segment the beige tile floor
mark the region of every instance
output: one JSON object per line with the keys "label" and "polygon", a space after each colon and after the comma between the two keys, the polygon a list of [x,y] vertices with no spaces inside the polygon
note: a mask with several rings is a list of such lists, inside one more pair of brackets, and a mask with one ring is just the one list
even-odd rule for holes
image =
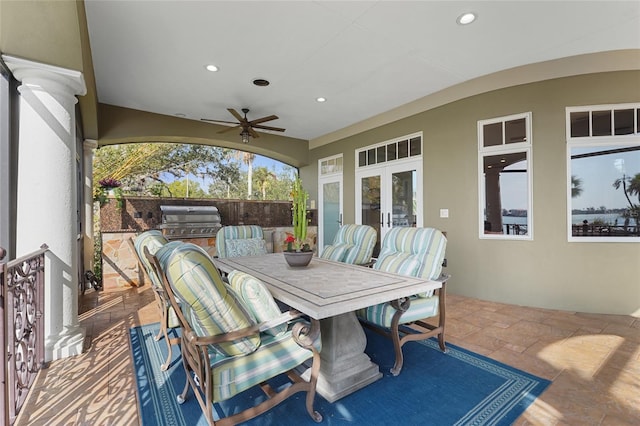
{"label": "beige tile floor", "polygon": [[[447,299],[447,341],[553,381],[551,385],[517,421],[515,425],[640,425],[640,319],[629,316],[585,314],[514,306],[451,295]],[[127,332],[130,327],[158,321],[152,293],[148,286],[116,292],[97,293],[90,290],[81,299],[80,313],[81,325],[86,328],[87,336],[84,354],[54,362],[42,371],[17,423],[23,425],[139,425],[134,377],[129,349]]]}

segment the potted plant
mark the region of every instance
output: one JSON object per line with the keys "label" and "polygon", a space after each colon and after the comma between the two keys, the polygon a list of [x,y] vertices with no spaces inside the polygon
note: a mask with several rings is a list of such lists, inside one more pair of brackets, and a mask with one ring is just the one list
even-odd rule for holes
{"label": "potted plant", "polygon": [[314,253],[306,242],[308,222],[307,215],[307,203],[309,195],[303,188],[301,180],[298,176],[294,181],[291,193],[292,203],[292,214],[293,236],[289,235],[285,240],[287,247],[285,253],[285,257],[290,266],[306,266],[310,261]]}
{"label": "potted plant", "polygon": [[94,186],[94,201],[98,201],[101,207],[106,203],[110,194],[112,194],[116,200],[116,208],[121,209],[123,205],[123,198],[122,189],[120,188],[121,184],[117,179],[111,178],[110,177],[99,180],[97,189]]}

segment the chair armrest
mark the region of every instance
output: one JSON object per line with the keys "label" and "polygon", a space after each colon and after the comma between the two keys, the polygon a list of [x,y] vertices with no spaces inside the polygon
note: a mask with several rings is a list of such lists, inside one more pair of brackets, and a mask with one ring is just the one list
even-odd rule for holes
{"label": "chair armrest", "polygon": [[302,313],[294,310],[280,314],[281,315],[271,320],[256,324],[252,326],[226,333],[209,336],[197,336],[194,331],[185,332],[184,337],[190,343],[199,346],[203,346],[241,339],[242,338],[250,336],[281,324],[290,322],[292,320],[302,316]]}
{"label": "chair armrest", "polygon": [[294,310],[284,312],[279,316],[267,321],[261,322],[263,323],[258,324],[259,329],[260,333],[272,328],[284,323],[287,323],[294,319],[301,317],[304,314]]}
{"label": "chair armrest", "polygon": [[451,277],[451,275],[449,274],[442,273],[439,278],[432,280],[436,282],[446,283]]}
{"label": "chair armrest", "polygon": [[376,263],[377,259],[373,258],[367,262],[359,264],[357,265],[360,266],[372,268],[375,263]]}

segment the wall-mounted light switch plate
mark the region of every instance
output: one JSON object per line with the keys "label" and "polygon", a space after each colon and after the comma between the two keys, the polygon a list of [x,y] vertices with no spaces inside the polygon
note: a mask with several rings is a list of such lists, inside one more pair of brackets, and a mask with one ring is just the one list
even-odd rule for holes
{"label": "wall-mounted light switch plate", "polygon": [[447,209],[440,209],[440,218],[448,218],[449,216],[449,210]]}

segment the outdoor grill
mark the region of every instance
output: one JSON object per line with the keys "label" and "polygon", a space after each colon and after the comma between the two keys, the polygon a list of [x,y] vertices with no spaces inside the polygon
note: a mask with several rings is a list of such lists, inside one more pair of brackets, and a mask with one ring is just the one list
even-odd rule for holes
{"label": "outdoor grill", "polygon": [[188,206],[164,205],[160,207],[162,214],[162,222],[160,228],[167,239],[206,238],[215,236],[218,230],[222,227],[221,222],[221,218],[217,208],[213,206]]}

